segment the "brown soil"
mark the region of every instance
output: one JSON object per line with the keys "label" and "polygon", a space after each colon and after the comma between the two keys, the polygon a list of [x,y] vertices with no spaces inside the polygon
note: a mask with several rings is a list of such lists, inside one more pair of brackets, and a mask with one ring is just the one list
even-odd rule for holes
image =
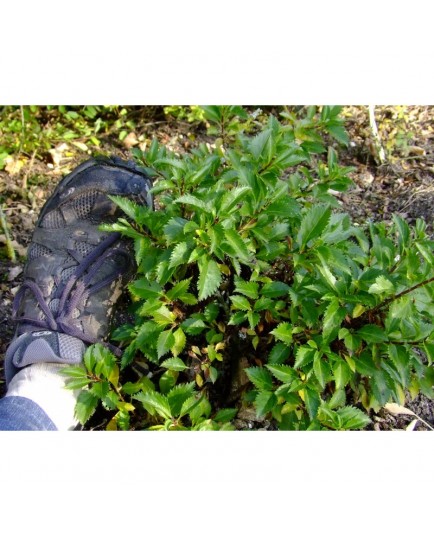
{"label": "brown soil", "polygon": [[[433,233],[434,197],[434,107],[424,106],[396,107],[388,106],[376,106],[376,119],[383,145],[387,152],[387,163],[380,164],[373,147],[367,108],[350,106],[344,109],[351,141],[348,149],[339,148],[339,160],[342,165],[354,166],[355,170],[350,174],[355,186],[350,192],[339,196],[343,208],[348,211],[357,222],[363,223],[369,220],[390,220],[392,213],[397,213],[413,224],[417,218],[424,218],[429,229]],[[60,152],[53,154],[49,153],[45,159],[24,159],[24,165],[18,170],[0,171],[0,194],[17,255],[17,262],[11,263],[6,257],[0,228],[0,377],[5,352],[15,330],[11,320],[13,298],[22,281],[22,272],[26,251],[38,212],[60,178],[89,156],[72,146],[62,148],[58,146]],[[200,141],[208,141],[205,130],[186,123],[161,120],[139,124],[135,132],[149,143],[153,136],[173,150],[183,152]],[[393,415],[382,409],[378,415],[374,415],[371,430],[404,430],[416,417],[409,415]],[[434,427],[434,402],[420,395],[414,400],[408,400],[405,405],[430,425]],[[104,140],[99,152],[129,158],[129,149],[114,136]],[[259,425],[252,414],[240,414],[237,423],[238,428],[270,429],[266,421]],[[414,430],[428,430],[427,426],[418,420]],[[0,386],[0,395],[4,394],[4,382]]]}

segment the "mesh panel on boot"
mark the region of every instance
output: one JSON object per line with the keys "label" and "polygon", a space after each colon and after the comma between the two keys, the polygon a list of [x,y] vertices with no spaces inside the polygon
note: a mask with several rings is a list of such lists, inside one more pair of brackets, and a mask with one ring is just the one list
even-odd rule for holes
{"label": "mesh panel on boot", "polygon": [[33,260],[34,259],[46,255],[44,256],[50,255],[51,252],[50,249],[44,246],[37,243],[32,243],[28,251],[28,256],[29,260]]}
{"label": "mesh panel on boot", "polygon": [[83,257],[87,256],[94,248],[94,246],[90,244],[83,242],[76,241],[75,244],[75,248],[80,254]]}
{"label": "mesh panel on boot", "polygon": [[72,202],[74,211],[79,219],[87,219],[92,209],[99,191],[93,190],[86,192],[79,196],[75,198]]}
{"label": "mesh panel on boot", "polygon": [[56,229],[64,227],[65,222],[63,217],[60,211],[56,209],[46,214],[41,223],[41,227],[48,229]]}
{"label": "mesh panel on boot", "polygon": [[61,275],[60,279],[62,283],[66,283],[70,277],[74,274],[77,268],[75,266],[64,269],[61,273]]}

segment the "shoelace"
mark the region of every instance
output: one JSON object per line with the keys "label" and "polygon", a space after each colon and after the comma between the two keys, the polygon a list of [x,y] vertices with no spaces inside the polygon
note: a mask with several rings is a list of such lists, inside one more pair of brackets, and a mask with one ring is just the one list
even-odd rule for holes
{"label": "shoelace", "polygon": [[[87,335],[73,325],[73,311],[91,295],[112,282],[119,276],[119,272],[106,277],[99,282],[91,286],[90,283],[103,263],[110,257],[114,255],[122,255],[128,258],[127,254],[120,250],[113,251],[109,249],[120,237],[120,233],[112,233],[79,263],[75,271],[68,280],[60,296],[59,304],[56,312],[52,311],[46,302],[39,286],[34,281],[25,281],[17,293],[14,300],[12,315],[17,322],[24,322],[40,328],[66,334],[80,339],[86,343],[92,344],[99,342],[110,348],[112,352],[119,356],[122,352],[119,348],[95,338]],[[26,288],[31,291],[45,316],[44,320],[40,320],[23,316],[16,317]],[[67,250],[75,259],[74,252]]]}

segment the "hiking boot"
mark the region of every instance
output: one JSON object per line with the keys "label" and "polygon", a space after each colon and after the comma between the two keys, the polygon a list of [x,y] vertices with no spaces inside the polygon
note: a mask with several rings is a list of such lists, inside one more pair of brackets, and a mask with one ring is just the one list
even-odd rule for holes
{"label": "hiking boot", "polygon": [[[132,240],[114,232],[104,232],[98,229],[99,224],[113,222],[124,213],[107,195],[126,197],[138,203],[153,207],[152,197],[149,191],[152,185],[148,175],[133,163],[116,158],[98,157],[85,162],[62,179],[42,209],[28,251],[23,283],[15,297],[13,307],[13,317],[18,324],[14,339],[8,349],[5,362],[6,379],[8,383],[18,369],[33,363],[43,361],[66,363],[80,363],[87,344],[105,341],[109,333],[113,310],[126,284],[135,272],[134,248]],[[109,345],[116,354],[121,353]]]}

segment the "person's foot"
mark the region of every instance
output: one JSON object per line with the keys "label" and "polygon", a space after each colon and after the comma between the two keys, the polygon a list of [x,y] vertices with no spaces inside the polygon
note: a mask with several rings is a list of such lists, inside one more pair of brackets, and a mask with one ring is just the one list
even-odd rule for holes
{"label": "person's foot", "polygon": [[7,383],[20,368],[41,361],[72,363],[80,362],[87,344],[104,341],[108,335],[114,307],[125,285],[134,273],[135,262],[132,241],[116,233],[99,231],[99,224],[115,221],[123,213],[108,195],[127,197],[140,204],[147,204],[152,209],[151,182],[146,173],[132,163],[115,158],[94,158],[80,165],[60,182],[40,213],[28,252],[28,257],[24,272],[24,281],[14,300],[13,315],[18,324],[15,337],[6,354],[5,369]]}

